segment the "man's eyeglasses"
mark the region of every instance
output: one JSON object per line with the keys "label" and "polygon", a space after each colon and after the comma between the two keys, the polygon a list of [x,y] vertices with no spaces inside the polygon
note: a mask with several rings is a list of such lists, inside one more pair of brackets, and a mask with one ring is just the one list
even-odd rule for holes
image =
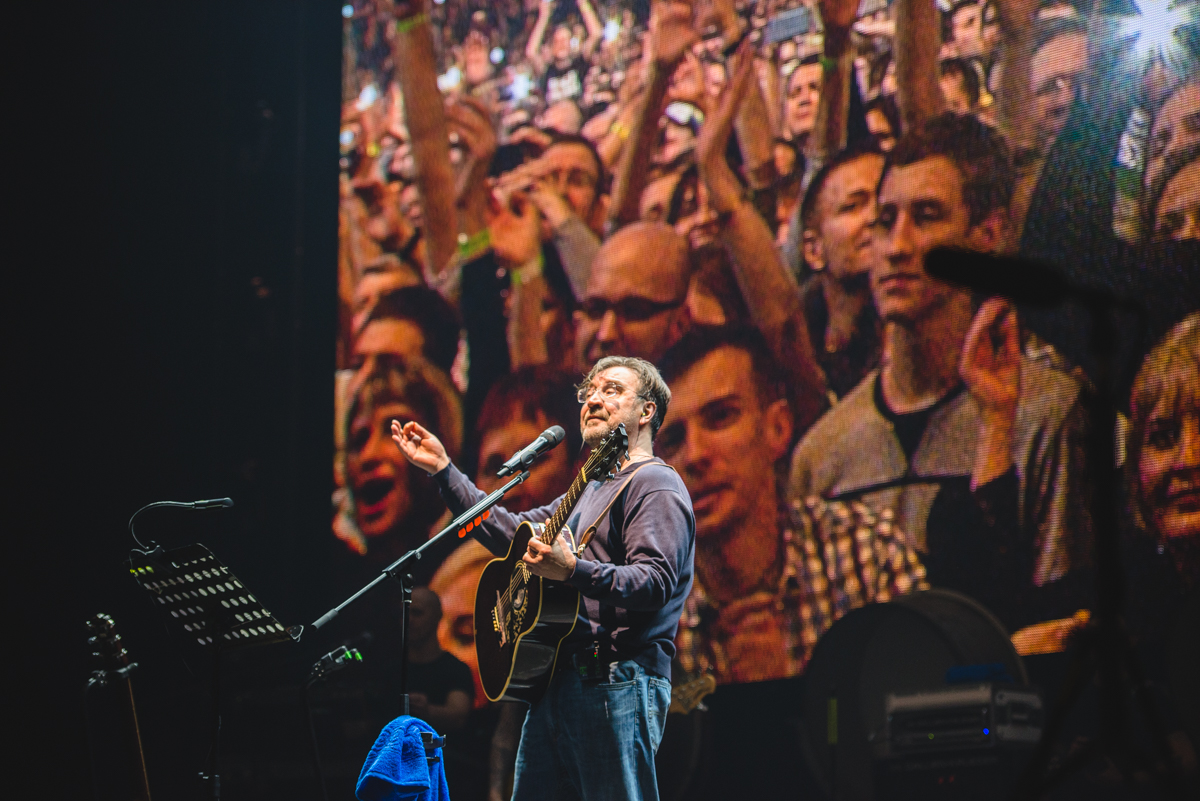
{"label": "man's eyeglasses", "polygon": [[596,187],[598,181],[595,176],[585,170],[578,168],[573,168],[568,170],[558,169],[547,172],[546,176],[551,178],[556,182],[574,188],[591,189]]}
{"label": "man's eyeglasses", "polygon": [[618,382],[613,381],[609,381],[599,386],[580,386],[577,390],[576,395],[577,401],[581,404],[586,403],[597,391],[605,401],[614,402],[618,399],[627,391],[626,387]]}
{"label": "man's eyeglasses", "polygon": [[580,306],[581,312],[592,320],[601,320],[611,309],[620,320],[631,322],[644,322],[661,313],[678,308],[683,304],[684,299],[662,302],[639,297],[629,297],[613,302],[600,298],[590,298],[583,301]]}

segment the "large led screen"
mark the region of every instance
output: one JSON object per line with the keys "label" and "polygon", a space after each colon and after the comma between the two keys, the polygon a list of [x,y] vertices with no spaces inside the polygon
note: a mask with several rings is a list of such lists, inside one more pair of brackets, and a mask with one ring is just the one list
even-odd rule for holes
{"label": "large led screen", "polygon": [[[766,721],[791,714],[788,691],[754,692],[801,680],[829,628],[851,611],[932,588],[956,591],[981,606],[1024,657],[1060,653],[1096,607],[1095,517],[1087,453],[1094,392],[1112,400],[1123,563],[1131,614],[1160,619],[1200,574],[1200,336],[1193,241],[1200,238],[1200,89],[1196,3],[1182,0],[959,0],[710,0],[698,3],[507,0],[355,1],[344,6],[334,488],[331,533],[345,548],[333,575],[364,578],[439,531],[451,520],[434,480],[406,460],[392,439],[391,421],[415,421],[438,437],[457,466],[485,492],[501,487],[500,466],[552,424],[567,433],[502,505],[515,512],[555,503],[587,460],[575,387],[601,357],[636,356],[656,366],[672,395],[652,447],[686,485],[695,520],[694,579],[675,635],[672,677],[682,712],[695,708],[696,687],[718,711],[723,696]],[[440,597],[440,645],[474,672],[473,707],[487,711],[474,651],[476,582],[491,553],[468,534],[421,561],[416,580]],[[1118,365],[1094,351],[1086,302],[1039,306],[1003,282],[1005,264],[1057,270],[1071,292],[1114,297],[1151,313],[1121,318]],[[930,275],[924,257],[940,246],[1002,258],[959,256],[960,273],[995,278],[971,288]]]}

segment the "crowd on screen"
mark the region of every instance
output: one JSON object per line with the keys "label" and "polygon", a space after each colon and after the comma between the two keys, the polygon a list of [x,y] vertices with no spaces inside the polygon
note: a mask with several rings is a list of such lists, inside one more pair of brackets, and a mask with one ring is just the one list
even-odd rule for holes
{"label": "crowd on screen", "polygon": [[[561,495],[582,462],[574,384],[599,357],[616,353],[654,361],[673,391],[654,450],[679,471],[692,496],[697,524],[696,579],[678,635],[677,680],[710,672],[722,687],[800,677],[822,633],[851,608],[933,585],[966,592],[995,614],[1025,654],[1061,649],[1094,600],[1091,528],[1082,455],[1090,368],[1073,347],[1029,326],[1010,303],[937,281],[923,272],[923,254],[940,245],[1050,259],[1070,253],[1168,253],[1175,242],[1200,238],[1200,70],[1185,31],[1149,53],[1095,21],[1101,4],[1056,0],[820,0],[698,0],[691,2],[572,0],[356,0],[344,7],[337,407],[333,531],[350,552],[378,565],[417,545],[449,520],[439,498],[390,443],[390,421],[414,419],[434,431],[488,492],[499,464],[553,423],[569,433],[505,504],[520,511]],[[1126,392],[1119,444],[1128,493],[1125,549],[1147,611],[1177,602],[1200,576],[1200,313],[1180,307]],[[471,666],[474,581],[490,554],[469,539],[421,579],[440,597],[440,645]],[[502,715],[491,748],[489,798],[502,797],[504,755],[515,746],[513,722]],[[477,710],[486,707],[479,685],[468,689]]]}

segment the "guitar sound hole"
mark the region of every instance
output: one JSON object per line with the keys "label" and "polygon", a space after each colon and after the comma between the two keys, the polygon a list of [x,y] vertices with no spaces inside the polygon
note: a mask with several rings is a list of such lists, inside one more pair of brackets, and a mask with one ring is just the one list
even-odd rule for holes
{"label": "guitar sound hole", "polygon": [[524,588],[517,591],[514,600],[514,610],[519,610],[523,608],[525,603],[526,591]]}

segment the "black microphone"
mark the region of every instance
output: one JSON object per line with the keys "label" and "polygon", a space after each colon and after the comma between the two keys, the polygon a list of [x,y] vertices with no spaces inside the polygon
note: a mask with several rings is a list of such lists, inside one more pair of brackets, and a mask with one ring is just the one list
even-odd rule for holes
{"label": "black microphone", "polygon": [[190,504],[191,508],[199,510],[217,508],[230,508],[234,506],[233,500],[228,497],[223,498],[211,499],[195,501]]}
{"label": "black microphone", "polygon": [[555,425],[546,430],[528,446],[517,453],[505,463],[497,474],[498,477],[504,477],[529,467],[538,456],[559,444],[566,437],[563,427]]}
{"label": "black microphone", "polygon": [[1053,306],[1062,302],[1068,295],[1068,285],[1061,273],[1053,268],[1028,259],[1000,256],[961,249],[941,247],[931,250],[925,257],[925,270],[932,277],[968,288],[988,296],[1003,296],[1015,302],[1031,306]]}

